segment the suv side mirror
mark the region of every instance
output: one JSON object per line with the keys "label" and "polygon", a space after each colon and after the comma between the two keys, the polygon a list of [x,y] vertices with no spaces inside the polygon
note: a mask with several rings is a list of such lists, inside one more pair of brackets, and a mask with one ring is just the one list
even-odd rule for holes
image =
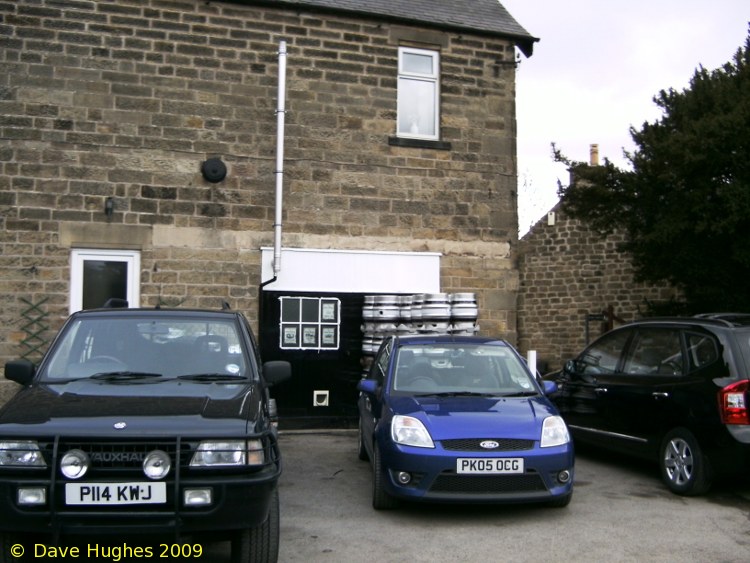
{"label": "suv side mirror", "polygon": [[576,372],[576,361],[574,360],[569,360],[565,362],[563,370],[565,374],[570,375],[575,374]]}
{"label": "suv side mirror", "polygon": [[27,360],[17,360],[13,361],[10,361],[5,364],[5,370],[4,372],[6,379],[13,381],[25,386],[30,384],[34,376],[36,369],[35,365],[31,362]]}
{"label": "suv side mirror", "polygon": [[291,365],[288,361],[278,360],[274,360],[263,363],[263,378],[269,387],[285,381],[290,378],[292,374],[291,369]]}

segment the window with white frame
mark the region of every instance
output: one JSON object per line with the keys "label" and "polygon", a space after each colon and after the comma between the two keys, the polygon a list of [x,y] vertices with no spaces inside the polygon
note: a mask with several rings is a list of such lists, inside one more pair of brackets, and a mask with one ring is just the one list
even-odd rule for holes
{"label": "window with white frame", "polygon": [[130,307],[140,307],[140,252],[127,250],[81,249],[73,249],[71,255],[70,313],[82,310],[101,307],[111,298],[125,299]]}
{"label": "window with white frame", "polygon": [[296,349],[335,350],[339,348],[340,308],[341,304],[338,298],[322,298],[285,296],[279,298],[281,303],[280,329],[280,349]]}
{"label": "window with white frame", "polygon": [[398,137],[434,140],[439,140],[439,53],[436,51],[406,47],[399,47],[398,55],[397,130]]}

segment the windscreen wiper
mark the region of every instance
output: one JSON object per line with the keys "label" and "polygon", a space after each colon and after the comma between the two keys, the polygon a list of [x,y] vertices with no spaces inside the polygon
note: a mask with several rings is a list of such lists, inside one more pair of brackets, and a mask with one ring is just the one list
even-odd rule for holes
{"label": "windscreen wiper", "polygon": [[198,374],[182,375],[177,377],[178,380],[184,380],[202,382],[229,382],[246,381],[248,377],[223,373],[204,373],[202,374]]}
{"label": "windscreen wiper", "polygon": [[145,372],[121,371],[115,372],[102,372],[94,374],[87,378],[90,379],[104,381],[112,381],[123,382],[163,377],[161,373]]}
{"label": "windscreen wiper", "polygon": [[448,392],[439,392],[421,393],[413,395],[416,397],[459,397],[463,396],[474,397],[493,397],[498,395],[491,393],[486,393],[466,391],[450,391]]}

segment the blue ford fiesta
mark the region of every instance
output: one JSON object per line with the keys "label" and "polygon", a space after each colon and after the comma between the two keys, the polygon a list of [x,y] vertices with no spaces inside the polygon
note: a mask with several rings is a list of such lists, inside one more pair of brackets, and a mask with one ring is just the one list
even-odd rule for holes
{"label": "blue ford fiesta", "polygon": [[359,382],[359,458],[371,460],[373,471],[373,506],[377,509],[393,508],[400,499],[419,501],[474,503],[544,503],[560,507],[567,506],[572,497],[574,474],[574,452],[567,427],[546,395],[557,390],[554,383],[546,382],[541,386],[518,353],[505,341],[490,338],[441,336],[392,336],[384,341],[366,377]]}

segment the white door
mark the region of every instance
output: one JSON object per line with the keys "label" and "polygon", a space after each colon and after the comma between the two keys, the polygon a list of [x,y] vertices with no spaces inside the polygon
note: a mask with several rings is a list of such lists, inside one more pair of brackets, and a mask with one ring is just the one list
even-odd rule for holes
{"label": "white door", "polygon": [[140,252],[128,250],[76,249],[71,252],[70,312],[101,307],[111,298],[125,299],[130,307],[139,307],[140,287]]}

